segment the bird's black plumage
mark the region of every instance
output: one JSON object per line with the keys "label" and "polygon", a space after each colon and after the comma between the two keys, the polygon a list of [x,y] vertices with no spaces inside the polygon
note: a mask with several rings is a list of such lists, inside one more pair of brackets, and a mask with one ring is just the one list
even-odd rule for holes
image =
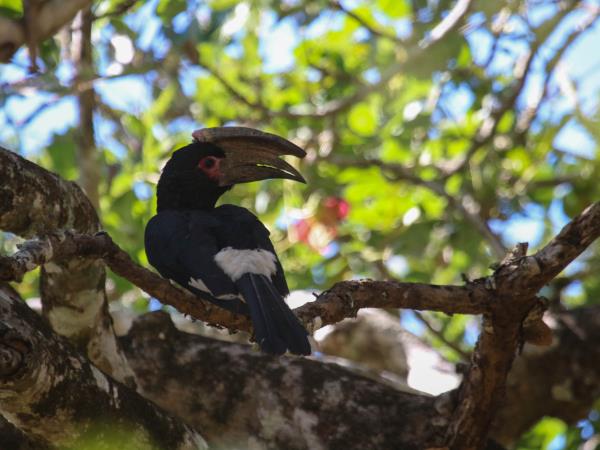
{"label": "bird's black plumage", "polygon": [[[282,267],[276,255],[267,230],[257,217],[244,208],[232,205],[215,206],[218,199],[231,185],[220,186],[220,168],[227,155],[218,147],[209,143],[196,142],[175,152],[163,170],[157,189],[158,212],[147,224],[145,235],[146,253],[151,264],[165,277],[171,279],[192,292],[206,297],[207,291],[214,303],[226,309],[250,316],[254,327],[256,339],[263,351],[281,355],[287,350],[297,354],[311,354],[306,331],[283,300],[289,292]],[[246,167],[243,175],[247,178],[248,171]]]}

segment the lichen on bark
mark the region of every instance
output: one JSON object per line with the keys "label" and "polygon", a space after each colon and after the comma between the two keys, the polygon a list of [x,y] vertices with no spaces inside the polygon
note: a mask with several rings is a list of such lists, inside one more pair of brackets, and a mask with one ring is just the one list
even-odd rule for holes
{"label": "lichen on bark", "polygon": [[[55,331],[69,338],[100,367],[121,381],[134,386],[135,381],[132,373],[116,342],[108,310],[104,285],[106,276],[104,264],[97,260],[76,258],[51,263],[41,269],[40,288],[44,315],[48,318]],[[0,186],[0,230],[9,231],[25,238],[42,237],[50,233],[66,230],[74,230],[84,233],[96,233],[101,227],[96,211],[76,183],[65,180],[10,151],[0,147],[0,178],[4,181]]]}
{"label": "lichen on bark", "polygon": [[153,448],[190,450],[207,447],[200,435],[178,419],[172,417],[134,391],[107,376],[73,348],[69,342],[54,333],[43,319],[31,310],[9,290],[0,286],[0,350],[3,356],[0,360],[0,412],[10,422],[28,435],[57,447],[74,448],[90,439],[102,446],[105,442],[145,449]]}

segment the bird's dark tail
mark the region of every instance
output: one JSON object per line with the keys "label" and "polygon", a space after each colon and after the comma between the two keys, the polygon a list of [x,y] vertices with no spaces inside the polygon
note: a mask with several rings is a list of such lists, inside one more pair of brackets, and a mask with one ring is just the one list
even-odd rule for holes
{"label": "bird's dark tail", "polygon": [[248,305],[255,332],[255,337],[261,348],[265,352],[278,355],[285,353],[289,348],[290,353],[306,355],[312,353],[307,332],[298,319],[284,301],[267,276],[248,273],[242,276],[236,283],[240,292]]}

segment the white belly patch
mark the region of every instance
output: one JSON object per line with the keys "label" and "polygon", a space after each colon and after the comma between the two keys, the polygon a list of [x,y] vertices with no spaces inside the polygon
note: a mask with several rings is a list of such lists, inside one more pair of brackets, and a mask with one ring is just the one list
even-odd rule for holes
{"label": "white belly patch", "polygon": [[276,261],[276,257],[272,252],[261,249],[247,249],[241,250],[228,247],[223,249],[215,255],[214,259],[218,266],[235,282],[243,275],[249,273],[262,275],[270,277],[277,271]]}

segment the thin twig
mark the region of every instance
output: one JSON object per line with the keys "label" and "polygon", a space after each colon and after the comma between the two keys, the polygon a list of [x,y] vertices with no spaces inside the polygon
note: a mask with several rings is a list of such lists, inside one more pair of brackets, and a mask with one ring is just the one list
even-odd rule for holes
{"label": "thin twig", "polygon": [[359,85],[354,93],[344,98],[333,100],[313,108],[307,112],[292,111],[287,109],[275,111],[271,110],[265,105],[250,99],[227,82],[223,83],[224,79],[213,67],[207,67],[206,63],[202,61],[196,47],[191,42],[184,46],[184,50],[189,59],[210,71],[236,99],[254,109],[260,110],[269,117],[282,117],[290,119],[315,118],[322,118],[335,115],[348,109],[371,94],[386,88],[388,82],[416,57],[422,55],[440,42],[452,31],[457,28],[466,15],[472,0],[459,0],[452,10],[428,36],[415,45],[406,50],[407,56],[403,61],[398,61],[381,72],[380,79],[376,83]]}
{"label": "thin twig", "polygon": [[134,6],[137,2],[137,0],[124,0],[123,2],[115,6],[116,7],[112,10],[99,15],[94,14],[93,19],[94,21],[106,18],[109,18],[121,16]]}
{"label": "thin twig", "polygon": [[342,12],[354,20],[364,28],[371,34],[375,36],[391,40],[400,44],[402,41],[398,36],[392,33],[389,33],[384,30],[378,29],[364,19],[353,11],[348,9],[337,0],[332,0],[330,3],[332,7]]}
{"label": "thin twig", "polygon": [[548,96],[549,88],[549,82],[551,77],[566,51],[570,48],[572,44],[595,24],[600,14],[600,9],[595,9],[593,13],[591,14],[570,33],[565,39],[561,46],[557,49],[552,57],[545,65],[544,88],[543,92],[538,99],[535,104],[528,108],[521,114],[517,120],[517,135],[522,136],[528,132],[532,122],[537,115],[539,109]]}
{"label": "thin twig", "polygon": [[479,127],[471,139],[471,144],[460,160],[448,166],[444,174],[444,178],[447,178],[454,174],[459,172],[467,166],[477,151],[487,144],[494,138],[498,126],[504,114],[515,109],[516,102],[524,88],[534,60],[537,55],[539,50],[553,32],[567,15],[574,10],[578,2],[571,2],[554,17],[548,23],[544,23],[543,32],[536,36],[536,40],[532,43],[528,53],[521,58],[516,64],[515,69],[515,80],[512,86],[505,90],[506,94],[500,104],[493,108],[488,117],[484,119]]}
{"label": "thin twig", "polygon": [[468,361],[470,358],[470,353],[465,351],[455,342],[445,337],[443,332],[433,325],[424,315],[417,311],[415,311],[415,316],[419,322],[420,322],[436,337],[441,340],[444,344],[450,348],[460,356],[464,361]]}

